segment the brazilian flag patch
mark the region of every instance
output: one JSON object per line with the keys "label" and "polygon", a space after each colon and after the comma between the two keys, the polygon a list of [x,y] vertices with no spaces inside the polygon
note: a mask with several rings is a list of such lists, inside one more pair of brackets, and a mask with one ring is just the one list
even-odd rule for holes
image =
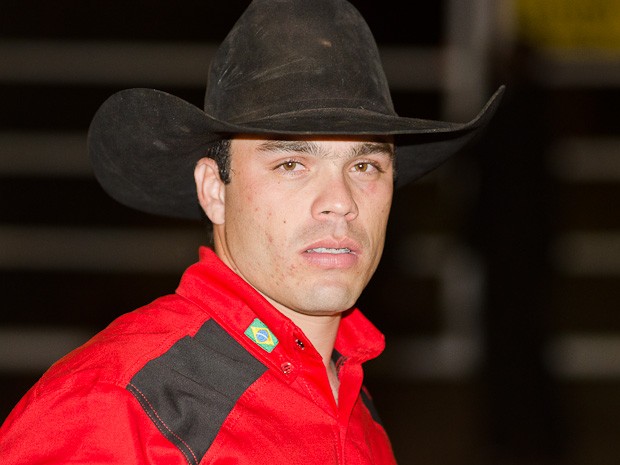
{"label": "brazilian flag patch", "polygon": [[263,322],[256,318],[246,330],[245,335],[267,352],[271,353],[278,343],[278,340],[275,336]]}

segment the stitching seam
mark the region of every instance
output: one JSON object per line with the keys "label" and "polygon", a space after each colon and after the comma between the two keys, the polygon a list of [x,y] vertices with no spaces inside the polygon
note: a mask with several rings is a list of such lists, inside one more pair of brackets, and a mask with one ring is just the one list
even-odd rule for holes
{"label": "stitching seam", "polygon": [[[185,446],[191,455],[191,458],[182,448],[178,448],[185,456],[188,462],[197,465],[199,462],[191,447],[179,436],[175,432],[171,430],[162,418],[158,414],[156,410],[141,390],[136,386],[130,382],[128,384],[135,392],[139,394],[141,398],[148,407],[147,413],[154,423],[158,425],[158,429],[165,435],[168,433]],[[141,404],[144,403],[139,399],[138,399]],[[155,418],[151,415],[151,411],[155,417]],[[164,427],[166,431],[162,430]]]}

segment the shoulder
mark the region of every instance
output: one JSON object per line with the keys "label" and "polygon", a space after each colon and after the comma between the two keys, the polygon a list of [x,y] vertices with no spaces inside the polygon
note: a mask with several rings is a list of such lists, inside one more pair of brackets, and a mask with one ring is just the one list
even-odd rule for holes
{"label": "shoulder", "polygon": [[84,344],[71,352],[57,362],[44,374],[35,387],[35,393],[43,392],[52,384],[58,389],[65,385],[73,389],[79,384],[89,384],[99,382],[116,385],[124,389],[133,376],[149,362],[165,353],[180,340],[187,336],[193,336],[210,317],[203,311],[181,297],[173,294],[158,299],[147,305],[131,312],[122,315]]}
{"label": "shoulder", "polygon": [[164,439],[131,393],[116,383],[105,380],[93,370],[86,370],[63,376],[58,376],[43,380],[24,396],[9,415],[0,428],[0,448],[3,452],[3,464],[38,463],[59,464],[64,463],[116,463],[125,465],[152,462],[143,458],[150,453],[146,445],[159,444],[158,454],[177,457],[174,463],[179,463],[180,451],[166,445]]}

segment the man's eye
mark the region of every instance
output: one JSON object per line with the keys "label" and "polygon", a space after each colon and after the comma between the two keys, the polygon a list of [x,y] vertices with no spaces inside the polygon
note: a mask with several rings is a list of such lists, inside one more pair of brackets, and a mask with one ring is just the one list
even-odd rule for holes
{"label": "man's eye", "polygon": [[377,169],[372,163],[368,162],[359,162],[354,165],[354,169],[356,172],[360,172],[365,173],[370,171],[374,168],[375,169]]}
{"label": "man's eye", "polygon": [[285,171],[295,171],[301,169],[302,167],[301,163],[297,162],[298,161],[289,160],[277,166],[277,168],[281,169]]}

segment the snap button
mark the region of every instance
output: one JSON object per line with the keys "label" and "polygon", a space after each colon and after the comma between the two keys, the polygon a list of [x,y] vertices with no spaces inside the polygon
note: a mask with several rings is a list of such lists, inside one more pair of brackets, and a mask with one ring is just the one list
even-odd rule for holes
{"label": "snap button", "polygon": [[293,369],[293,367],[292,363],[288,362],[285,362],[281,364],[281,368],[284,374],[290,374]]}
{"label": "snap button", "polygon": [[305,348],[304,342],[299,339],[296,339],[295,342],[297,346],[300,350],[304,350]]}

